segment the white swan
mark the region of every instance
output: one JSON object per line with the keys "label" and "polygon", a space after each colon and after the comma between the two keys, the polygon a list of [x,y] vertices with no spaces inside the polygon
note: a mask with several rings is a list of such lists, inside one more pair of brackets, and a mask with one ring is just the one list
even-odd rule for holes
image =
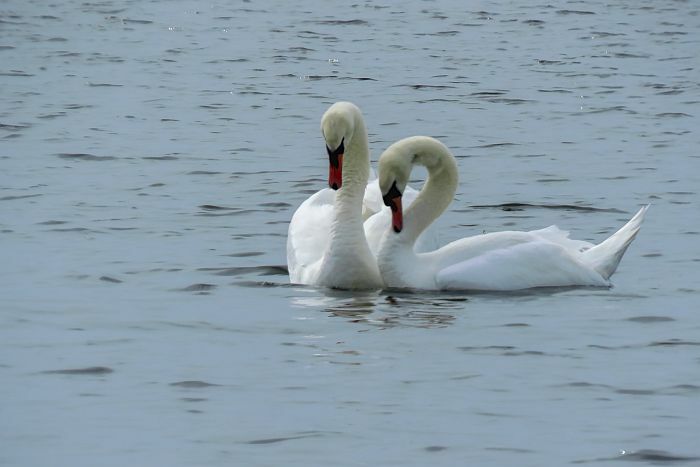
{"label": "white swan", "polygon": [[[377,258],[382,277],[387,286],[435,290],[516,290],[534,287],[555,286],[609,286],[609,277],[614,273],[623,254],[638,232],[648,206],[643,207],[627,224],[605,241],[597,245],[568,238],[568,233],[554,226],[530,232],[506,231],[463,238],[428,253],[415,253],[412,247],[416,237],[444,211],[452,200],[457,186],[458,176],[456,161],[448,149],[434,138],[417,136],[400,140],[389,147],[382,155],[379,162],[379,183],[385,204],[392,209],[392,229],[386,229]],[[401,198],[414,163],[425,166],[428,171],[428,178],[417,199],[403,213]]]}
{"label": "white swan", "polygon": [[383,208],[379,188],[367,189],[370,170],[367,132],[361,112],[353,103],[339,102],[332,105],[324,114],[321,121],[321,129],[325,139],[330,162],[329,185],[332,189],[323,189],[311,196],[301,204],[294,214],[290,223],[287,242],[287,261],[291,283],[351,289],[372,289],[384,287],[374,256],[371,252],[365,236],[363,220]]}
{"label": "white swan", "polygon": [[[291,283],[349,289],[376,289],[384,286],[376,261],[376,253],[383,235],[390,222],[390,216],[385,212],[377,179],[368,182],[371,173],[367,132],[362,114],[358,107],[349,102],[337,102],[326,111],[321,120],[321,129],[324,137],[329,158],[329,185],[332,189],[322,189],[305,200],[295,212],[289,226],[287,242],[287,262]],[[425,251],[437,247],[436,231],[432,230],[417,238],[416,251]],[[407,187],[404,196],[407,205],[418,196],[417,190]],[[366,219],[376,217],[377,212],[383,215],[369,223]]]}

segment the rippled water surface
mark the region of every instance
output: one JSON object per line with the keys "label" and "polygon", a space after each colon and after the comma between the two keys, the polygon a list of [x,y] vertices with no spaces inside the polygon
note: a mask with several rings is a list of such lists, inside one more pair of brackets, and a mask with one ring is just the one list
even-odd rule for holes
{"label": "rippled water surface", "polygon": [[[700,124],[700,5],[695,1],[480,2],[440,1],[360,2],[8,1],[0,3],[0,417],[0,464],[9,466],[240,465],[457,465],[502,466],[621,465],[699,465],[700,397]],[[546,290],[507,294],[353,293],[289,285],[284,264],[286,229],[295,207],[325,183],[327,159],[319,129],[320,114],[336,100],[352,100],[364,110],[374,160],[394,140],[417,133],[439,137],[459,156],[461,184],[454,204],[439,220],[444,241],[488,231],[541,228],[554,223],[582,239],[598,242],[627,220],[640,205],[652,203],[646,222],[613,279],[615,288]]]}

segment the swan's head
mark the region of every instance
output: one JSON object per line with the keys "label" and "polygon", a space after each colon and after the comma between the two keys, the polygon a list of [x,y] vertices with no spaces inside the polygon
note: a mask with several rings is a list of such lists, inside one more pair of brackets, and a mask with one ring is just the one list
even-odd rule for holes
{"label": "swan's head", "polygon": [[395,232],[399,233],[403,228],[402,196],[408,183],[413,165],[417,164],[425,167],[428,171],[428,179],[426,185],[433,179],[432,186],[436,187],[429,198],[429,209],[440,214],[449,204],[453,199],[458,181],[458,171],[455,158],[444,144],[434,138],[425,136],[412,136],[398,141],[389,146],[380,157],[378,165],[379,171],[379,185],[385,205],[389,206],[392,211],[392,225]]}
{"label": "swan's head", "polygon": [[360,111],[354,104],[347,102],[337,102],[330,107],[324,114],[321,121],[321,128],[326,144],[326,148],[329,158],[329,186],[336,191],[342,187],[342,172],[345,149],[350,143],[355,131],[355,116],[360,115]]}
{"label": "swan's head", "polygon": [[382,195],[384,204],[392,209],[392,225],[394,232],[399,233],[403,228],[402,196],[408,183],[413,163],[413,158],[411,152],[406,152],[404,147],[395,143],[388,148],[381,156],[379,160],[379,185]]}

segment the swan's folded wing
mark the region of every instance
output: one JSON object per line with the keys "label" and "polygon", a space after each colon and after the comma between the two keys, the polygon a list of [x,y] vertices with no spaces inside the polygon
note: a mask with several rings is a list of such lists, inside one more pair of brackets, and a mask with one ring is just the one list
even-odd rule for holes
{"label": "swan's folded wing", "polygon": [[610,283],[594,270],[583,264],[561,245],[547,241],[531,241],[489,251],[464,261],[447,266],[436,274],[437,288],[456,290],[491,290],[495,291],[516,290],[537,287],[582,285],[597,286],[606,286]]}
{"label": "swan's folded wing", "polygon": [[294,214],[289,225],[287,244],[287,260],[291,283],[303,283],[302,278],[305,270],[318,261],[326,250],[330,240],[329,234],[334,215],[334,208],[335,192],[330,189],[323,189],[311,196],[301,204]]}
{"label": "swan's folded wing", "polygon": [[549,227],[537,230],[530,231],[529,233],[537,236],[541,238],[557,244],[563,247],[569,251],[580,253],[582,253],[595,245],[586,241],[573,239],[569,238],[569,231],[559,229],[556,225],[551,225]]}

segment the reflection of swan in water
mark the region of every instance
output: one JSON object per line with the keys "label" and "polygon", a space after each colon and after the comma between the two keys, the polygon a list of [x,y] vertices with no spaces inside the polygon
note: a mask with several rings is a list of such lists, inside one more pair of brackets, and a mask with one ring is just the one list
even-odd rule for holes
{"label": "reflection of swan in water", "polygon": [[[457,313],[464,308],[465,297],[451,293],[427,294],[415,294],[397,290],[388,295],[380,292],[363,292],[332,289],[316,289],[313,294],[293,297],[291,303],[295,308],[307,310],[312,313],[323,312],[333,317],[345,319],[349,322],[381,329],[396,327],[418,327],[422,328],[443,327],[453,324]],[[305,293],[311,290],[299,288],[299,292]],[[303,319],[309,319],[307,314]]]}
{"label": "reflection of swan in water", "polygon": [[[423,289],[484,290],[516,290],[534,287],[555,286],[610,286],[609,278],[615,271],[624,253],[638,232],[648,206],[643,207],[627,224],[603,242],[597,245],[568,238],[568,233],[554,226],[530,232],[509,231],[492,233],[460,239],[431,252],[417,254],[413,249],[415,239],[451,204],[457,185],[458,173],[455,159],[445,146],[434,138],[417,136],[400,140],[389,147],[382,155],[379,162],[379,182],[384,201],[392,209],[392,228],[385,232],[377,258],[382,277],[387,286]],[[424,165],[428,171],[428,178],[418,197],[403,215],[402,195],[414,164]]]}
{"label": "reflection of swan in water", "polygon": [[[332,189],[326,188],[312,195],[300,205],[294,214],[290,223],[287,242],[287,259],[290,281],[297,284],[315,285],[347,289],[378,289],[384,286],[378,269],[375,256],[385,225],[376,222],[369,225],[364,220],[382,210],[382,201],[377,181],[368,182],[370,174],[368,139],[364,121],[361,112],[355,105],[348,102],[339,102],[332,105],[323,115],[321,125],[329,157],[329,185]],[[406,193],[408,202],[417,195],[417,191],[408,188]],[[425,243],[428,247],[434,247],[427,239]]]}
{"label": "reflection of swan in water", "polygon": [[311,289],[297,288],[299,295],[292,297],[291,302],[295,308],[315,310],[341,314],[345,314],[349,317],[354,314],[368,314],[374,312],[377,306],[381,304],[384,300],[379,291],[354,291],[338,289]]}

